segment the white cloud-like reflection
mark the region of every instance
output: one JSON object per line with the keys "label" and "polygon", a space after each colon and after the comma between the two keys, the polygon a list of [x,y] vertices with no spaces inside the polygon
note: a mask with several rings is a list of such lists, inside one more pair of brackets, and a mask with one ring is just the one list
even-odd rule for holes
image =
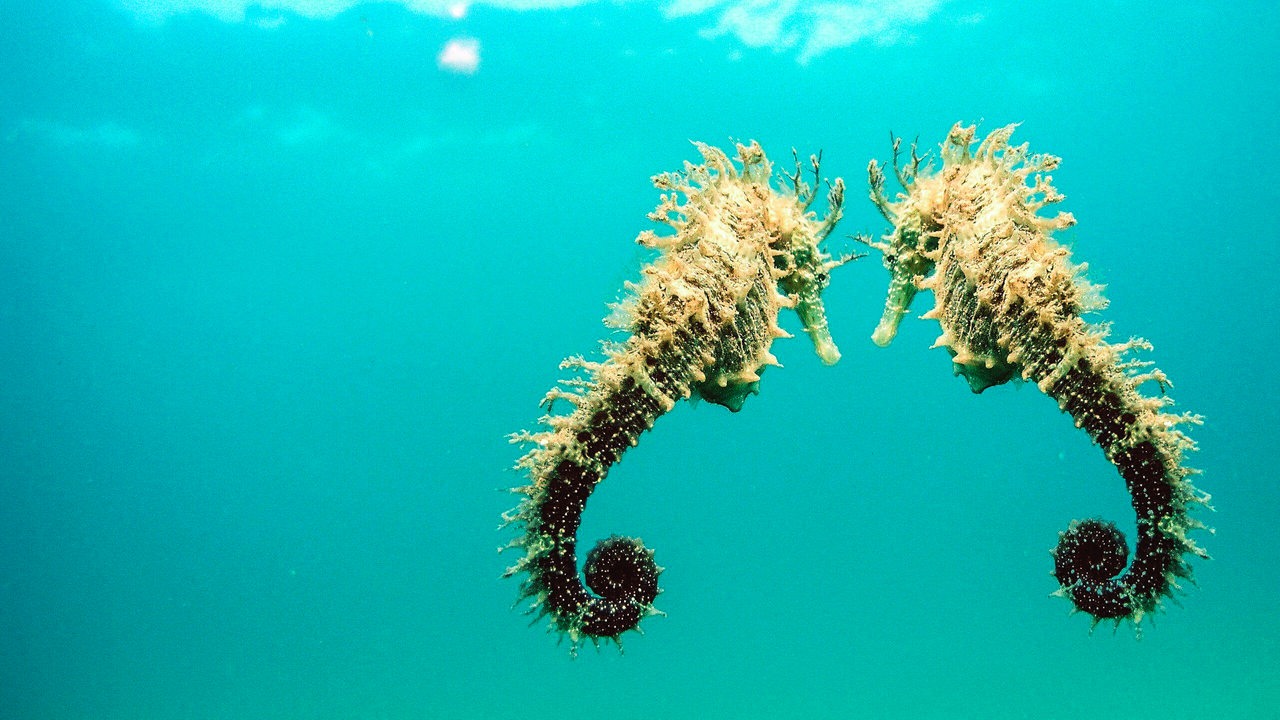
{"label": "white cloud-like reflection", "polygon": [[[893,44],[910,38],[912,28],[926,22],[947,0],[669,0],[660,6],[666,18],[705,18],[701,34],[709,38],[730,36],[749,47],[794,53],[799,62],[805,63],[827,52],[862,42]],[[141,20],[158,24],[173,16],[190,13],[203,13],[228,22],[250,22],[267,29],[280,26],[279,12],[315,19],[331,18],[371,0],[116,0],[120,6]],[[599,0],[376,0],[397,3],[412,11],[457,21],[464,19],[472,7],[480,6],[507,11],[549,11],[592,4]],[[467,72],[456,47],[448,64],[441,58],[440,67],[448,72]],[[264,22],[260,16],[278,14]]]}

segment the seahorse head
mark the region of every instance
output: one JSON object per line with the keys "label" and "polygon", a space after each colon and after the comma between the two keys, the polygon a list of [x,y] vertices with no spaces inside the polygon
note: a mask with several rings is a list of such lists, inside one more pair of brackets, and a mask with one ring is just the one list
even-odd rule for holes
{"label": "seahorse head", "polygon": [[872,200],[894,227],[881,241],[869,244],[880,250],[891,277],[885,310],[872,338],[880,346],[888,345],[896,334],[899,322],[938,261],[941,243],[979,248],[982,238],[1022,232],[1029,237],[1042,238],[1074,223],[1074,218],[1064,211],[1052,217],[1039,216],[1041,209],[1064,198],[1052,185],[1048,172],[1057,167],[1060,158],[1046,154],[1028,155],[1027,145],[1011,146],[1008,142],[1017,125],[1009,125],[992,131],[980,142],[975,142],[976,127],[955,124],[938,152],[941,168],[922,167],[923,159],[912,150],[910,162],[900,168],[897,163],[899,146],[895,140],[893,169],[905,192],[891,202],[884,193],[885,173],[874,160],[868,167]]}
{"label": "seahorse head", "polygon": [[842,357],[831,336],[821,295],[829,283],[831,271],[849,260],[849,256],[834,258],[821,248],[821,243],[841,216],[844,184],[838,177],[832,184],[828,198],[829,214],[822,222],[816,221],[807,210],[807,198],[781,193],[771,193],[768,216],[773,227],[769,243],[769,252],[773,259],[773,272],[783,297],[782,304],[795,310],[819,357],[826,364],[833,365]]}
{"label": "seahorse head", "polygon": [[820,249],[811,228],[806,224],[795,226],[792,232],[782,234],[774,248],[774,264],[780,291],[788,297],[815,347],[815,351],[824,364],[833,365],[840,359],[840,353],[830,333],[821,294],[828,284],[831,270],[843,263],[843,259],[834,259]]}
{"label": "seahorse head", "polygon": [[[844,184],[838,177],[829,183],[827,216],[819,220],[809,209],[814,197],[813,187],[800,179],[800,172],[783,175],[777,188],[772,166],[758,143],[737,146],[737,165],[720,149],[695,143],[705,162],[700,165],[688,164],[683,173],[663,173],[652,179],[659,189],[669,191],[649,218],[672,226],[676,234],[662,237],[648,230],[640,235],[640,244],[673,252],[697,246],[701,255],[735,259],[734,281],[743,281],[741,302],[757,271],[769,273],[767,298],[763,298],[774,337],[787,336],[772,322],[780,308],[795,309],[822,362],[833,365],[841,357],[829,331],[821,294],[828,284],[831,270],[849,260],[851,256],[834,259],[820,247],[842,215]],[[811,157],[814,175],[818,179],[818,156]]]}
{"label": "seahorse head", "polygon": [[901,320],[919,291],[923,280],[933,270],[938,242],[937,216],[928,200],[932,194],[926,192],[908,197],[896,204],[887,206],[895,219],[895,226],[891,233],[872,245],[881,251],[884,264],[890,274],[890,282],[883,314],[872,336],[873,342],[882,347],[887,346],[895,337]]}

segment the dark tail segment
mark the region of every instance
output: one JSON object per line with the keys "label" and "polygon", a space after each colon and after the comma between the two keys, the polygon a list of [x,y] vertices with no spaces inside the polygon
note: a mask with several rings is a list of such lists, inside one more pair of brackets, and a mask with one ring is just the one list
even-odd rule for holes
{"label": "dark tail segment", "polygon": [[593,637],[613,637],[636,627],[651,606],[659,591],[657,579],[660,571],[654,560],[653,551],[646,548],[640,540],[616,535],[606,540],[599,541],[588,556],[585,568],[587,586],[600,597],[591,599],[583,616],[583,633]]}
{"label": "dark tail segment", "polygon": [[651,605],[659,591],[657,578],[660,572],[652,553],[639,540],[617,536],[599,542],[587,557],[585,587],[577,568],[576,537],[586,502],[598,482],[664,410],[659,402],[630,378],[623,379],[615,393],[595,397],[566,419],[570,432],[556,432],[553,437],[575,443],[578,447],[553,453],[558,458],[543,482],[524,490],[528,496],[512,519],[525,525],[525,535],[516,543],[527,548],[526,558],[506,572],[510,576],[522,571],[529,573],[522,587],[522,597],[534,599],[534,611],[551,617],[555,626],[566,634],[575,645],[585,638],[614,638],[636,627],[644,616],[656,612]]}
{"label": "dark tail segment", "polygon": [[[1200,525],[1188,517],[1188,504],[1195,499],[1175,451],[1160,440],[1160,431],[1136,426],[1141,413],[1133,410],[1122,395],[1136,395],[1128,385],[1129,393],[1113,391],[1114,383],[1092,369],[1084,359],[1051,388],[1050,394],[1104,449],[1124,479],[1137,517],[1138,540],[1133,561],[1124,572],[1128,554],[1124,536],[1112,523],[1094,519],[1075,522],[1062,534],[1053,553],[1055,574],[1063,593],[1077,608],[1099,620],[1138,620],[1155,610],[1163,597],[1171,595],[1177,578],[1190,578],[1190,568],[1183,556],[1187,552],[1204,553],[1185,537],[1185,530]],[[1145,436],[1149,439],[1132,442],[1130,438]]]}
{"label": "dark tail segment", "polygon": [[1123,572],[1128,560],[1128,551],[1123,534],[1112,523],[1095,519],[1073,521],[1067,531],[1061,533],[1059,543],[1053,552],[1055,577],[1077,609],[1086,612],[1099,619],[1118,619],[1130,615],[1131,608],[1122,583],[1114,579]]}

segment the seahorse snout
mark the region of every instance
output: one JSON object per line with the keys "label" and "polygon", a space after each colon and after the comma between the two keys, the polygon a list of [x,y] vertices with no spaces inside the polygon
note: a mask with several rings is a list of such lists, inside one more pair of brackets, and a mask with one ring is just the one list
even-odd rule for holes
{"label": "seahorse snout", "polygon": [[840,360],[841,354],[831,335],[827,321],[825,309],[820,297],[815,296],[811,299],[801,298],[795,308],[807,333],[814,345],[815,352],[823,363],[827,365],[833,365]]}
{"label": "seahorse snout", "polygon": [[892,270],[892,275],[884,309],[882,316],[872,336],[872,342],[881,347],[887,347],[896,336],[901,320],[910,306],[916,294],[919,290],[914,278]]}

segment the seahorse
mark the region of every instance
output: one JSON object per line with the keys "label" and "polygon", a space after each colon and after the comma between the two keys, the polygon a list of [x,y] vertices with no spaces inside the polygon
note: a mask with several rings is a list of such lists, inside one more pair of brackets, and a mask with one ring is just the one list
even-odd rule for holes
{"label": "seahorse", "polygon": [[[541,431],[513,434],[512,441],[531,447],[515,467],[528,475],[528,485],[514,489],[524,498],[503,520],[523,531],[509,546],[525,552],[504,576],[524,575],[517,603],[529,602],[528,612],[550,617],[550,628],[569,640],[574,653],[584,640],[611,639],[621,647],[620,636],[654,613],[660,571],[653,554],[640,540],[616,535],[598,543],[585,560],[585,588],[577,570],[576,535],[588,496],[627,449],[682,399],[702,399],[738,412],[748,396],[757,392],[763,369],[780,363],[770,351],[774,339],[790,336],[777,324],[781,308],[794,309],[823,363],[833,364],[841,357],[829,330],[821,296],[833,269],[852,257],[833,258],[819,247],[841,217],[845,184],[839,179],[829,184],[827,215],[821,221],[809,209],[816,192],[802,176],[800,163],[774,187],[771,164],[759,144],[737,145],[737,164],[721,150],[695,142],[704,162],[651,178],[662,196],[650,219],[670,227],[674,233],[641,232],[636,242],[659,252],[613,310],[606,324],[629,334],[623,342],[605,343],[602,362],[572,356],[560,365],[579,374],[547,393]],[[819,156],[810,157],[815,184],[820,180]],[[571,407],[565,415],[553,412],[562,399]]]}
{"label": "seahorse", "polygon": [[[936,304],[922,317],[938,320],[943,331],[934,344],[949,351],[955,373],[964,377],[975,394],[1012,380],[1032,381],[1098,443],[1126,483],[1137,518],[1137,542],[1132,564],[1124,535],[1110,522],[1094,519],[1072,522],[1052,552],[1058,594],[1092,617],[1091,628],[1104,620],[1139,624],[1192,576],[1187,556],[1209,557],[1187,534],[1205,526],[1188,514],[1192,506],[1208,505],[1209,496],[1196,489],[1189,478],[1198,471],[1183,466],[1182,454],[1196,447],[1182,427],[1202,422],[1198,415],[1167,413],[1169,378],[1148,362],[1129,359],[1129,351],[1152,349],[1142,338],[1109,344],[1109,325],[1088,323],[1081,315],[1106,307],[1099,288],[1085,280],[1086,264],[1073,264],[1069,250],[1053,240],[1052,234],[1076,223],[1070,212],[1045,218],[1039,211],[1063,199],[1049,175],[1061,159],[1047,154],[1028,154],[1028,145],[1010,146],[1015,124],[992,131],[973,149],[976,128],[956,124],[941,147],[941,167],[935,170],[912,147],[910,159],[900,163],[900,139],[893,142],[893,168],[904,191],[890,202],[885,195],[885,173],[873,159],[868,168],[872,200],[892,226],[890,234],[870,244],[880,250],[891,277],[884,313],[872,337],[876,345],[888,346],[918,290],[932,290]],[[1160,394],[1147,397],[1138,388],[1154,382]]]}

